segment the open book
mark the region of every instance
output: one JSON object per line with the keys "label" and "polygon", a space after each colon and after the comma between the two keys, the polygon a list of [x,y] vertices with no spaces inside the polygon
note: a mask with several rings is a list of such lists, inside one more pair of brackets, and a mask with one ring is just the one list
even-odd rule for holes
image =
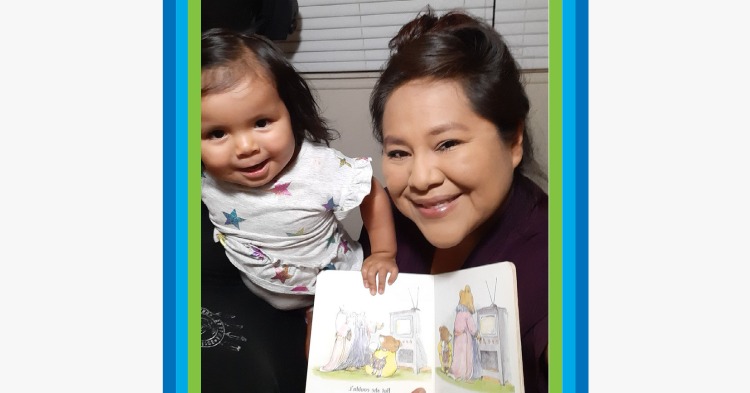
{"label": "open book", "polygon": [[410,392],[421,386],[427,393],[450,392],[524,392],[523,383],[515,267],[510,261],[437,275],[400,274],[394,285],[386,286],[385,294],[373,296],[363,287],[361,273],[357,271],[324,271],[318,276],[307,377],[307,392],[341,393],[346,392],[394,393]]}

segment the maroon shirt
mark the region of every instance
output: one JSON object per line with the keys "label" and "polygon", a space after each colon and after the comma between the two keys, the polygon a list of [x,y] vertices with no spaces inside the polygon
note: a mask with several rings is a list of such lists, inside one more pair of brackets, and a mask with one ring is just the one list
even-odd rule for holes
{"label": "maroon shirt", "polygon": [[[537,185],[523,175],[516,175],[507,199],[493,219],[494,224],[468,257],[462,268],[469,268],[496,262],[511,261],[516,266],[525,391],[529,393],[544,393],[548,392],[547,377],[547,365],[544,352],[548,342],[548,197]],[[397,262],[400,272],[429,274],[435,249],[424,237],[414,223],[403,215],[392,205],[397,238]],[[370,254],[369,238],[364,227],[360,236],[365,256]]]}

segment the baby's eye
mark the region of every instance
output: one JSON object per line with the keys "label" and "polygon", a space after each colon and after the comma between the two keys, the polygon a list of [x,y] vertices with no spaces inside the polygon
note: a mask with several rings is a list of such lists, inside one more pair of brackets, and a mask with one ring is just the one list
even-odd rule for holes
{"label": "baby's eye", "polygon": [[459,143],[459,142],[455,140],[447,140],[443,142],[442,142],[437,146],[437,150],[448,150],[460,144]]}
{"label": "baby's eye", "polygon": [[261,119],[257,121],[256,120],[255,127],[259,128],[263,128],[267,127],[269,123],[268,119]]}
{"label": "baby's eye", "polygon": [[223,130],[213,130],[207,133],[208,140],[209,139],[219,139],[223,138],[226,134]]}
{"label": "baby's eye", "polygon": [[404,151],[400,150],[391,150],[386,153],[387,157],[393,159],[402,159],[409,155]]}

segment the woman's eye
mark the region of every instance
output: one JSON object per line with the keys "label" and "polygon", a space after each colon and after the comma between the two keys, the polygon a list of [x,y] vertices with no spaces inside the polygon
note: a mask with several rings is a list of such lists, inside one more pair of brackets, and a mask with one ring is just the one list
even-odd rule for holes
{"label": "woman's eye", "polygon": [[261,119],[257,121],[256,120],[255,127],[260,128],[264,128],[268,126],[269,122],[267,119]]}
{"label": "woman's eye", "polygon": [[207,135],[209,140],[210,139],[219,139],[223,138],[226,134],[223,130],[211,130]]}
{"label": "woman's eye", "polygon": [[455,140],[448,140],[439,144],[437,148],[439,150],[448,150],[460,144],[459,143],[459,142]]}
{"label": "woman's eye", "polygon": [[403,151],[399,150],[392,150],[387,152],[387,157],[393,159],[401,159],[406,157],[407,153]]}

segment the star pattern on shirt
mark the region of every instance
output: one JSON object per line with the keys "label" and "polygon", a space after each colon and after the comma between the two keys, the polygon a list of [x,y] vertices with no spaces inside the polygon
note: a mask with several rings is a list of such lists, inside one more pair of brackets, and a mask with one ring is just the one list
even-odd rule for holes
{"label": "star pattern on shirt", "polygon": [[345,159],[347,158],[339,158],[340,162],[339,161],[339,166],[342,167],[345,165],[351,167],[352,167],[350,163]]}
{"label": "star pattern on shirt", "polygon": [[280,183],[273,186],[269,191],[272,192],[277,195],[284,195],[291,196],[291,194],[288,190],[289,186],[290,186],[291,182],[286,182],[288,183]]}
{"label": "star pattern on shirt", "polygon": [[296,292],[307,292],[310,290],[305,286],[297,286],[291,289],[293,290],[291,291]]}
{"label": "star pattern on shirt", "polygon": [[283,284],[288,279],[292,277],[289,273],[288,270],[288,266],[284,266],[283,268],[275,268],[275,273],[276,273],[272,279],[276,279],[282,282]]}
{"label": "star pattern on shirt", "polygon": [[300,236],[305,234],[304,229],[305,228],[301,228],[296,232],[294,233],[286,232],[286,235],[291,237],[296,236]]}
{"label": "star pattern on shirt", "polygon": [[333,200],[333,198],[329,198],[328,202],[327,203],[322,205],[326,210],[327,211],[331,211],[340,205],[335,204]]}
{"label": "star pattern on shirt", "polygon": [[227,219],[225,223],[225,225],[227,224],[231,224],[235,226],[238,230],[240,228],[239,225],[240,222],[245,221],[245,219],[238,216],[236,212],[236,209],[233,209],[231,213],[223,212],[222,212],[226,218]]}
{"label": "star pattern on shirt", "polygon": [[258,260],[263,260],[266,258],[266,254],[259,248],[255,246],[250,246],[250,247],[253,252],[250,256],[252,258]]}
{"label": "star pattern on shirt", "polygon": [[345,254],[350,251],[350,249],[348,243],[345,239],[342,238],[340,243],[339,246],[340,247],[343,249],[344,253]]}
{"label": "star pattern on shirt", "polygon": [[226,247],[225,241],[226,237],[225,235],[219,232],[216,232],[216,240],[220,242],[222,245],[222,246]]}
{"label": "star pattern on shirt", "polygon": [[333,233],[327,240],[326,248],[327,248],[332,244],[336,243],[335,235],[337,234]]}

